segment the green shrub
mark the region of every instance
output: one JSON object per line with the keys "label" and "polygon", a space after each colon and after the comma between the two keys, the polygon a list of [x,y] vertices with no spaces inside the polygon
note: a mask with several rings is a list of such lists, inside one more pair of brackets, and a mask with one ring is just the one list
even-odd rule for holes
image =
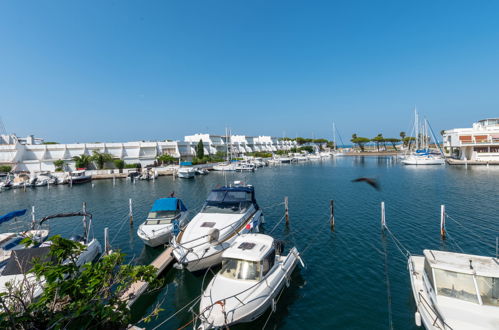
{"label": "green shrub", "polygon": [[10,172],[12,169],[12,167],[7,165],[3,165],[1,166],[0,167],[0,172]]}

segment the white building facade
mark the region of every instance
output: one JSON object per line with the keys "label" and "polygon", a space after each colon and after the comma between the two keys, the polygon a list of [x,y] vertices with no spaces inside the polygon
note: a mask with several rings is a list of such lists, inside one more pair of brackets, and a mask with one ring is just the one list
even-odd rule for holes
{"label": "white building facade", "polygon": [[444,147],[448,149],[452,157],[465,161],[485,162],[495,162],[499,161],[499,118],[486,119],[481,120],[473,124],[471,128],[458,128],[445,131],[443,135],[444,143]]}
{"label": "white building facade", "polygon": [[75,169],[73,157],[83,155],[92,155],[94,151],[111,154],[115,158],[124,160],[128,164],[140,163],[142,167],[153,164],[160,155],[166,154],[184,160],[191,160],[196,154],[196,148],[200,140],[203,141],[205,155],[213,155],[219,152],[229,151],[233,156],[241,156],[255,151],[274,152],[278,150],[288,150],[297,145],[294,141],[281,141],[275,138],[268,136],[248,137],[240,135],[226,136],[203,134],[197,134],[186,137],[184,141],[170,141],[148,142],[142,141],[119,143],[88,143],[66,144],[43,144],[43,139],[37,139],[32,136],[25,138],[19,138],[14,135],[0,135],[0,165],[11,165],[14,171],[25,171],[34,172],[55,170],[54,161],[61,160],[65,161],[65,168],[71,170]]}

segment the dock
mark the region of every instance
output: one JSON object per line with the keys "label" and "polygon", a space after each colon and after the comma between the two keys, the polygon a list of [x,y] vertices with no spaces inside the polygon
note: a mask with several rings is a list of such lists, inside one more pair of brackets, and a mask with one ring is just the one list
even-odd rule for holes
{"label": "dock", "polygon": [[[174,260],[173,253],[173,247],[169,247],[164,251],[156,258],[149,264],[153,266],[157,269],[156,276],[159,276]],[[146,290],[148,286],[148,283],[143,281],[138,281],[133,283],[127,291],[123,294],[122,299],[128,299],[127,304],[129,308]]]}
{"label": "dock", "polygon": [[493,165],[499,165],[499,161],[495,160],[486,161],[484,160],[480,161],[474,160],[461,160],[449,158],[447,158],[447,163],[450,165],[465,165],[463,166],[472,165],[486,165],[484,166]]}

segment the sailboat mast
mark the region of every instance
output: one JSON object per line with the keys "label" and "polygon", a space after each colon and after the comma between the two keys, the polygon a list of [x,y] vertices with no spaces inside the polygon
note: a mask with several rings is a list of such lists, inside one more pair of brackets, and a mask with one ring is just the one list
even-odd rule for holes
{"label": "sailboat mast", "polygon": [[338,150],[337,149],[336,142],[336,135],[335,122],[333,122],[333,137],[334,151]]}
{"label": "sailboat mast", "polygon": [[416,145],[416,152],[419,148],[419,129],[418,116],[416,108],[415,109],[415,128],[416,142],[415,147]]}

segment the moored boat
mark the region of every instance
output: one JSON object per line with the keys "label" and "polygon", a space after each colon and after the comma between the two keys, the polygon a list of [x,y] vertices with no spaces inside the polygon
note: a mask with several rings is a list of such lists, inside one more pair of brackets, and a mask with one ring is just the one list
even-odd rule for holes
{"label": "moored boat", "polygon": [[156,200],[148,214],[146,221],[140,225],[137,231],[137,234],[142,241],[147,245],[153,247],[159,246],[168,243],[172,237],[172,233],[177,225],[178,229],[179,230],[187,224],[187,217],[188,213],[187,209],[181,200],[174,197],[164,198]]}
{"label": "moored boat", "polygon": [[286,256],[282,254],[283,245],[278,243],[270,236],[262,234],[245,234],[237,237],[232,246],[225,251],[222,256],[222,268],[215,276],[208,285],[201,296],[199,317],[201,322],[197,329],[223,328],[234,324],[253,321],[263,314],[270,307],[275,309],[277,296],[285,287],[290,285],[291,275],[298,262],[302,262],[297,249],[293,247]]}
{"label": "moored boat", "polygon": [[434,250],[424,250],[424,256],[410,256],[408,260],[408,266],[414,298],[417,306],[415,317],[417,326],[424,325],[426,329],[452,329],[456,330],[481,329],[498,329],[499,325],[499,262],[497,258]]}
{"label": "moored boat", "polygon": [[69,182],[72,184],[81,184],[83,183],[90,182],[92,178],[91,175],[86,175],[86,174],[85,170],[75,170],[77,171],[72,171],[70,174]]}
{"label": "moored boat", "polygon": [[263,217],[255,198],[254,187],[237,181],[232,185],[226,186],[212,190],[209,195],[201,210],[177,236],[172,239],[173,253],[178,263],[192,272],[199,271],[220,263],[222,254],[232,243],[238,235],[258,230],[261,221]]}
{"label": "moored boat", "polygon": [[194,168],[188,167],[180,167],[177,172],[178,177],[181,178],[188,178],[186,179],[194,178],[195,174],[196,176],[196,171]]}

